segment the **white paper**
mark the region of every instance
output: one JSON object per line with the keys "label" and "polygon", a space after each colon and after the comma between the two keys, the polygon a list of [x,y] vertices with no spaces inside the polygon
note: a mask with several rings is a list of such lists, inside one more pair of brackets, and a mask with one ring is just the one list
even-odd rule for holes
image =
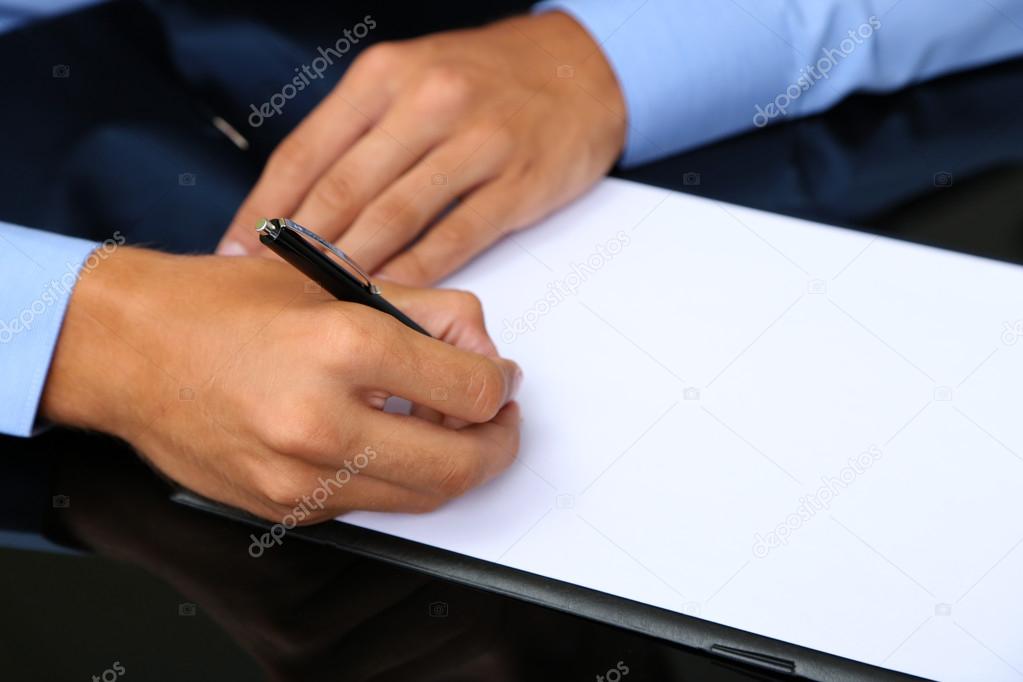
{"label": "white paper", "polygon": [[1023,680],[1023,268],[747,209],[622,181],[608,180],[542,224],[507,239],[445,284],[477,293],[501,352],[522,364],[526,380],[519,397],[525,418],[520,458],[505,476],[430,515],[358,514],[345,516],[347,522],[876,665],[940,679]]}

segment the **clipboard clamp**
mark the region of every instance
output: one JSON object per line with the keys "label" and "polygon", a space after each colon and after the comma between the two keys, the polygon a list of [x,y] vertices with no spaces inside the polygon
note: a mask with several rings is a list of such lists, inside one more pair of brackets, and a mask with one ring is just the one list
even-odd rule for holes
{"label": "clipboard clamp", "polygon": [[287,229],[313,241],[338,259],[349,273],[358,280],[370,293],[380,295],[380,290],[371,280],[368,274],[354,260],[338,247],[311,230],[286,218],[276,218],[270,219],[262,218],[256,226],[256,232],[276,240],[281,231]]}

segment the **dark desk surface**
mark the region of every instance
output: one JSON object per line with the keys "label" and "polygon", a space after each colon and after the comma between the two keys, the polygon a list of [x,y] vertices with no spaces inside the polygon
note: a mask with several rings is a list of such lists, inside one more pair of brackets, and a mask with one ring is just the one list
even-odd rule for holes
{"label": "dark desk surface", "polygon": [[[583,619],[433,579],[337,550],[292,539],[257,560],[247,554],[250,528],[169,502],[168,488],[125,447],[108,439],[54,430],[32,441],[0,438],[0,569],[0,674],[5,679],[116,679],[119,667],[129,680],[229,679],[460,680],[770,680],[709,657]],[[1019,262],[1023,255],[1023,61],[926,84],[889,97],[855,97],[826,115],[761,131],[624,173],[623,177],[739,203]]]}

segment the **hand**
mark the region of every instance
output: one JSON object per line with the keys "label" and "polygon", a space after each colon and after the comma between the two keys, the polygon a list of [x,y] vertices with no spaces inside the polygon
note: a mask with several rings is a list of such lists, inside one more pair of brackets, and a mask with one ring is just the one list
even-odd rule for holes
{"label": "hand", "polygon": [[[512,398],[522,374],[514,363],[496,357],[483,329],[480,307],[471,295],[452,291],[414,291],[395,286],[386,291],[391,300],[436,335],[459,344],[461,348],[416,333],[390,317],[362,305],[338,302],[322,292],[309,293],[306,279],[284,263],[265,259],[176,256],[123,247],[82,278],[72,297],[44,393],[42,411],[51,421],[112,433],[129,442],[160,471],[194,491],[277,522],[290,513],[300,524],[322,520],[353,509],[419,512],[429,510],[498,474],[511,463],[517,450],[519,411]],[[384,413],[381,408],[393,394],[468,425],[456,429],[414,416]]]}
{"label": "hand", "polygon": [[624,101],[615,78],[599,47],[581,26],[561,12],[505,20],[479,29],[448,32],[399,43],[384,43],[371,47],[355,61],[335,90],[276,148],[255,188],[243,203],[219,247],[219,252],[234,255],[258,250],[253,227],[261,216],[288,216],[335,241],[367,269],[404,284],[427,285],[449,274],[507,233],[523,228],[583,192],[609,170],[625,143]]}

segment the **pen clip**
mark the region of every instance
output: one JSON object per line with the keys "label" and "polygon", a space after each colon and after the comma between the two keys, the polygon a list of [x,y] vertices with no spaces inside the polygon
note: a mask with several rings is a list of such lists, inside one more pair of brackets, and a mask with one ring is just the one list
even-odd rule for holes
{"label": "pen clip", "polygon": [[257,227],[258,232],[268,232],[274,237],[273,230],[287,229],[312,240],[342,261],[372,294],[380,295],[380,290],[370,279],[368,274],[349,256],[342,250],[313,231],[286,218],[277,218],[273,219],[263,219]]}

